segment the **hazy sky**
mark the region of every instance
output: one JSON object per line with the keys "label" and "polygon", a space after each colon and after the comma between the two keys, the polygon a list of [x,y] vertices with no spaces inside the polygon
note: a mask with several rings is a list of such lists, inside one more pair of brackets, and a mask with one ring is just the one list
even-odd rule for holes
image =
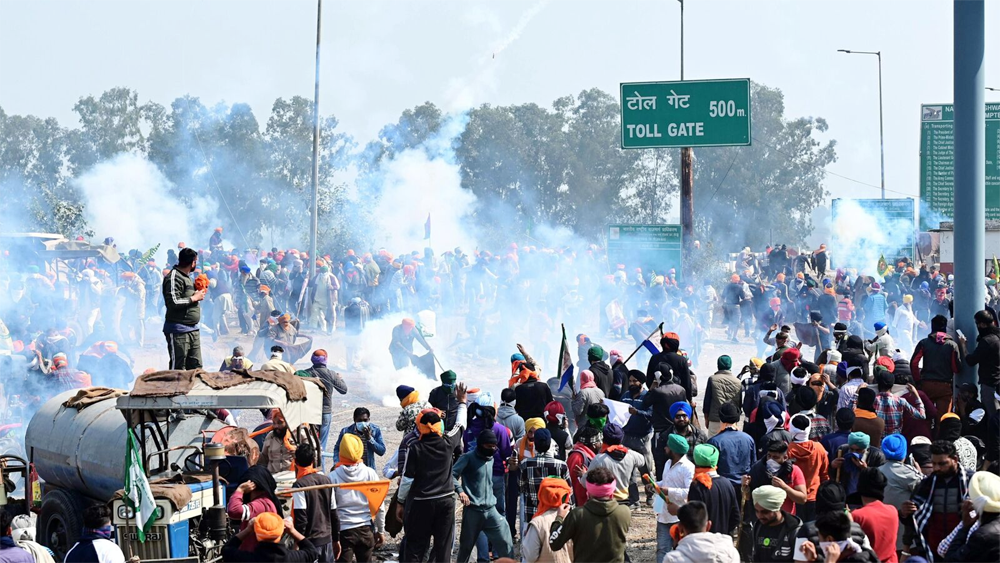
{"label": "hazy sky", "polygon": [[[535,102],[548,107],[555,98],[595,86],[616,94],[619,82],[679,79],[679,4],[677,0],[425,1],[326,1],[323,8],[321,113],[335,113],[344,129],[363,144],[405,109],[429,100],[451,111],[478,105]],[[832,175],[825,182],[833,197],[879,197],[878,71],[875,56],[837,54],[837,49],[882,51],[887,185],[889,197],[918,194],[919,104],[952,101],[952,2],[947,0],[811,1],[688,0],[685,6],[685,74],[690,79],[746,77],[784,91],[787,117],[820,116],[828,120],[840,159],[829,170],[870,186]],[[7,113],[57,117],[63,125],[77,125],[72,107],[78,98],[120,85],[137,89],[142,101],[153,100],[165,105],[188,92],[207,104],[249,102],[263,128],[275,97],[313,94],[316,1],[30,1],[0,0],[0,104]],[[1000,86],[1000,1],[986,2],[987,86]],[[986,91],[986,100],[1000,101],[1000,93]]]}

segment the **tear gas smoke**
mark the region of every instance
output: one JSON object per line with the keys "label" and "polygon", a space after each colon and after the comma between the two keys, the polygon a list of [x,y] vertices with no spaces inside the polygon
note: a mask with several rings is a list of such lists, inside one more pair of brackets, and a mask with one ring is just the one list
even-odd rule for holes
{"label": "tear gas smoke", "polygon": [[911,248],[914,243],[914,226],[911,220],[895,217],[890,217],[880,210],[863,207],[854,200],[844,199],[829,220],[834,252],[832,259],[834,267],[855,268],[860,272],[874,273],[880,257],[884,254],[885,259],[891,264],[899,257],[901,250]]}
{"label": "tear gas smoke", "polygon": [[[460,171],[452,145],[463,130],[468,120],[466,114],[448,117],[438,132],[418,147],[406,150],[383,163],[376,177],[376,182],[383,187],[373,215],[377,228],[374,238],[375,245],[400,250],[421,249],[433,245],[439,249],[460,246],[469,249],[477,247],[473,221],[477,203],[475,195],[462,187]],[[430,215],[432,239],[425,241],[425,222]]]}
{"label": "tear gas smoke", "polygon": [[85,215],[98,240],[110,236],[114,238],[121,252],[134,248],[144,251],[162,243],[158,259],[164,258],[168,245],[178,241],[197,248],[206,231],[210,231],[219,213],[219,206],[212,197],[201,195],[191,195],[186,203],[175,196],[173,185],[154,164],[139,155],[124,153],[97,164],[77,178],[75,182],[86,204]]}

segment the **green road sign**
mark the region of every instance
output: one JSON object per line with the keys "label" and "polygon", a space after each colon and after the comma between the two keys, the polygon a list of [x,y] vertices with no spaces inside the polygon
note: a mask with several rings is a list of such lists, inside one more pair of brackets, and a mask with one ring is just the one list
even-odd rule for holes
{"label": "green road sign", "polygon": [[620,263],[631,269],[642,267],[644,271],[653,270],[659,275],[667,274],[671,268],[676,270],[677,279],[681,279],[681,265],[682,231],[680,225],[608,225],[607,255],[613,271]]}
{"label": "green road sign", "polygon": [[[914,200],[910,198],[892,199],[843,199],[837,198],[832,200],[831,211],[835,228],[833,236],[841,253],[866,257],[883,255],[893,264],[897,258],[904,257],[917,262],[915,247],[916,241],[915,237]],[[873,220],[879,225],[879,229],[871,230],[861,228],[860,222]],[[872,264],[849,264],[857,268],[870,269]],[[886,236],[883,231],[892,232],[893,236]],[[851,257],[837,256],[842,259]]]}
{"label": "green road sign", "polygon": [[722,79],[713,80],[631,83],[621,83],[622,133],[622,148],[704,147],[717,146],[751,145],[750,79]]}
{"label": "green road sign", "polygon": [[[954,110],[952,104],[926,104],[921,106],[920,156],[920,231],[926,231],[939,228],[940,221],[953,221],[954,191]],[[1000,220],[1000,103],[987,103],[986,111],[986,220]]]}

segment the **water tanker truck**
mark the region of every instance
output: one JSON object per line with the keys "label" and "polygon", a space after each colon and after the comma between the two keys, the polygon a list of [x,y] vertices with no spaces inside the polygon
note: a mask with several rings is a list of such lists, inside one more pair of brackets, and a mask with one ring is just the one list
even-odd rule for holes
{"label": "water tanker truck", "polygon": [[[322,416],[322,385],[316,380],[259,372],[184,375],[192,372],[159,372],[139,377],[132,393],[123,394],[97,388],[65,392],[47,401],[31,419],[25,435],[25,449],[33,480],[27,489],[32,510],[37,513],[36,538],[60,559],[81,535],[83,508],[98,503],[111,504],[115,539],[127,557],[137,556],[143,561],[174,561],[207,562],[221,559],[221,548],[231,533],[225,511],[227,492],[233,491],[251,462],[245,455],[227,455],[226,443],[241,435],[249,448],[256,449],[245,432],[228,426],[213,413],[219,409],[279,409],[298,439],[318,444],[318,430]],[[140,541],[134,511],[122,500],[129,429],[137,436],[141,458],[156,503],[155,520]],[[289,487],[294,477],[289,471],[275,479]]]}

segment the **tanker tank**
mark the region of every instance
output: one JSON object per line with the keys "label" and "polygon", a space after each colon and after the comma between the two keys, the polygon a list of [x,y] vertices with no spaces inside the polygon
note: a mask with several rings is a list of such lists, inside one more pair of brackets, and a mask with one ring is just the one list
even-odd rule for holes
{"label": "tanker tank", "polygon": [[[115,492],[123,488],[127,441],[126,420],[122,412],[116,409],[116,399],[107,399],[90,405],[82,409],[62,406],[64,402],[75,394],[75,390],[58,394],[41,406],[29,422],[25,437],[25,447],[27,456],[46,485],[61,488],[101,501],[110,500]],[[201,430],[212,432],[224,426],[219,420],[201,414],[171,416],[170,422],[160,425],[167,439],[167,445],[159,443],[153,432],[146,431],[146,452],[150,453],[170,447],[192,445],[201,446]],[[158,455],[150,459],[152,477],[168,477],[178,473],[170,467],[184,468],[184,462],[195,450],[183,449],[168,453],[168,462],[159,473]]]}

